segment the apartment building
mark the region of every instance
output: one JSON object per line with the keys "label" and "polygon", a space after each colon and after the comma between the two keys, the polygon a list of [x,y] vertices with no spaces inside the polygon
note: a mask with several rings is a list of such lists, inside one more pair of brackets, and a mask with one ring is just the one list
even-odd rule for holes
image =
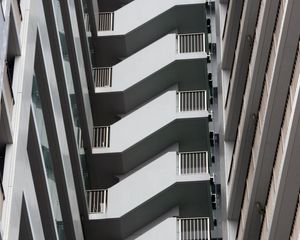
{"label": "apartment building", "polygon": [[217,42],[215,14],[219,3],[203,0],[114,0],[1,0],[0,32],[1,44],[0,57],[0,104],[1,219],[0,228],[1,238],[6,240],[47,239],[145,239],[212,240],[222,239],[220,192],[219,127],[222,122],[218,110],[218,61],[216,47]]}
{"label": "apartment building", "polygon": [[223,239],[264,239],[299,239],[299,191],[300,181],[299,172],[300,168],[299,161],[299,92],[299,18],[300,2],[292,0],[270,0],[232,1],[220,1],[216,15],[219,19],[218,34],[219,57],[220,65],[219,74],[222,86],[219,90],[223,92],[219,101],[219,111],[223,118],[220,140],[225,146],[220,145],[222,194]]}

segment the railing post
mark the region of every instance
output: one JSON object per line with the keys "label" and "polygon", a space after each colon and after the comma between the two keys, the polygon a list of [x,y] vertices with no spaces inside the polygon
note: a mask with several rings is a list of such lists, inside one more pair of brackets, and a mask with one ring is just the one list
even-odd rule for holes
{"label": "railing post", "polygon": [[204,105],[204,110],[207,110],[207,93],[208,92],[204,91],[204,101],[205,107]]}
{"label": "railing post", "polygon": [[210,240],[210,220],[211,219],[207,218],[207,231],[208,239]]}
{"label": "railing post", "polygon": [[178,153],[178,174],[181,175],[181,155],[182,154]]}
{"label": "railing post", "polygon": [[203,33],[201,34],[202,38],[202,44],[203,52],[207,51],[206,50],[205,36],[205,34]]}

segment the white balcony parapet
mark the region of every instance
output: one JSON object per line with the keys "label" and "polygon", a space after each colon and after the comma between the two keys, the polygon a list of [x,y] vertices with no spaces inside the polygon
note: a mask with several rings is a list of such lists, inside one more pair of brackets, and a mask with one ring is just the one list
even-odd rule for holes
{"label": "white balcony parapet", "polygon": [[181,175],[188,174],[192,174],[209,173],[208,158],[208,152],[206,151],[198,151],[196,152],[182,152],[178,154],[178,174]]}
{"label": "white balcony parapet", "polygon": [[210,222],[209,218],[178,218],[178,240],[209,240],[211,239],[210,234]]}
{"label": "white balcony parapet", "polygon": [[112,85],[112,67],[96,67],[98,68],[93,68],[93,74],[94,84],[96,88],[99,87],[111,87]]}
{"label": "white balcony parapet", "polygon": [[98,15],[98,31],[113,31],[114,29],[114,12],[100,12]]}
{"label": "white balcony parapet", "polygon": [[177,37],[177,52],[180,53],[184,53],[201,52],[205,52],[205,34],[203,33],[192,33],[188,34],[178,34]]}
{"label": "white balcony parapet", "polygon": [[93,143],[93,147],[98,148],[106,148],[110,147],[110,126],[98,126],[94,127]]}
{"label": "white balcony parapet", "polygon": [[206,91],[204,90],[196,90],[192,91],[180,91],[176,94],[178,94],[178,98],[179,112],[192,111],[198,111],[207,110],[207,100]]}
{"label": "white balcony parapet", "polygon": [[94,190],[87,190],[87,194],[88,210],[90,214],[95,213],[105,213],[107,208],[107,189],[96,189]]}

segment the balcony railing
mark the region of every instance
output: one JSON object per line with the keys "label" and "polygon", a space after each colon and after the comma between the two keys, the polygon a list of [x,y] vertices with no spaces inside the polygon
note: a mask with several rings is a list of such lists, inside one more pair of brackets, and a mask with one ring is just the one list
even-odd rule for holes
{"label": "balcony railing", "polygon": [[114,29],[114,13],[112,12],[100,12],[98,16],[98,31],[113,31]]}
{"label": "balcony railing", "polygon": [[209,218],[178,218],[178,240],[210,240],[210,223]]}
{"label": "balcony railing", "polygon": [[200,52],[204,52],[205,50],[205,34],[203,33],[195,33],[191,34],[178,34],[177,37],[177,41],[178,47],[177,45],[178,51],[177,49],[178,53],[185,53]]}
{"label": "balcony railing", "polygon": [[112,85],[112,67],[100,67],[96,68],[93,68],[93,75],[94,83],[95,87],[111,87]]}
{"label": "balcony railing", "polygon": [[110,145],[110,126],[96,126],[98,127],[94,127],[93,145],[94,148],[108,148]]}
{"label": "balcony railing", "polygon": [[196,111],[207,110],[207,98],[206,91],[204,90],[197,90],[193,91],[183,91],[177,92],[178,96],[179,110],[180,112],[191,111]]}
{"label": "balcony railing", "polygon": [[178,174],[181,175],[192,174],[209,173],[208,158],[208,152],[204,151],[201,151],[197,152],[183,152],[178,154]]}
{"label": "balcony railing", "polygon": [[95,190],[87,190],[87,194],[88,208],[89,213],[105,213],[107,209],[107,192],[109,192],[105,189],[99,189]]}

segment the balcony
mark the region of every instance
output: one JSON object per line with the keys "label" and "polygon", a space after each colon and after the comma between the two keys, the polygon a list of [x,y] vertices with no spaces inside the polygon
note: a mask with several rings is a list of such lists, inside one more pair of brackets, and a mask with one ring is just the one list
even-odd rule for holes
{"label": "balcony", "polygon": [[[118,121],[110,125],[95,127],[94,130],[92,156],[88,163],[90,176],[95,188],[104,188],[116,183],[115,175],[125,174],[140,165],[156,154],[175,142],[182,144],[184,150],[208,150],[210,145],[208,135],[208,120],[209,114],[207,110],[207,106],[206,91],[199,90],[191,91],[177,91],[176,86],[172,88],[136,110],[124,116]],[[188,149],[191,144],[192,148]]]}
{"label": "balcony", "polygon": [[195,32],[207,32],[205,0],[170,0],[162,2],[158,0],[149,1],[143,0],[135,0],[114,12],[100,12],[97,19],[98,29],[97,37],[89,38],[94,47],[95,53],[94,66],[109,66],[114,65],[122,59],[126,58],[131,55],[149,45],[165,35],[174,31],[182,33]]}
{"label": "balcony", "polygon": [[160,16],[171,9],[177,6],[194,5],[204,4],[207,2],[204,0],[171,0],[163,2],[156,0],[151,1],[139,0],[135,0],[114,12],[99,12],[98,19],[98,36],[117,35],[124,35],[134,30],[157,17]]}
{"label": "balcony", "polygon": [[[130,113],[117,122],[110,126],[94,127],[94,135],[93,154],[120,152],[124,151],[128,148],[136,144],[143,139],[177,119],[194,118],[204,118],[208,117],[207,107],[206,90],[184,91],[177,91],[173,88],[172,88],[153,100],[131,113]],[[151,119],[151,123],[147,123],[149,127],[145,128],[141,123],[146,121],[145,117]],[[161,103],[165,103],[162,107]],[[161,116],[158,118],[154,117],[156,116]],[[130,134],[134,132],[136,134]]]}
{"label": "balcony", "polygon": [[[184,89],[191,89],[195,88],[204,89],[208,89],[207,70],[207,55],[205,51],[205,35],[201,33],[180,35],[174,34],[169,34],[121,62],[111,67],[98,67],[93,69],[94,82],[96,94],[92,98],[92,104],[96,109],[94,119],[103,119],[103,112],[107,113],[124,114],[144,103],[171,86],[177,84]],[[96,114],[101,111],[101,116]],[[134,68],[134,72],[129,70]],[[164,52],[163,56],[160,52]]]}
{"label": "balcony", "polygon": [[[178,153],[178,146],[174,145],[152,159],[146,164],[124,176],[120,176],[120,182],[107,189],[101,190],[89,190],[87,193],[88,201],[89,217],[95,227],[102,229],[101,233],[107,238],[114,237],[124,239],[148,224],[163,214],[166,210],[178,205],[180,208],[180,216],[187,216],[191,214],[193,217],[202,216],[211,216],[211,208],[206,206],[211,206],[209,165],[208,158],[208,153],[202,151]],[[181,234],[178,239],[187,239],[187,233],[201,236],[209,240],[207,231],[201,230],[208,227],[207,222],[199,218],[195,218],[194,220],[178,219]],[[124,225],[129,224],[130,226],[124,231],[124,235],[121,236],[115,231],[107,229],[107,224],[118,224]],[[191,222],[196,225],[190,225]]]}

